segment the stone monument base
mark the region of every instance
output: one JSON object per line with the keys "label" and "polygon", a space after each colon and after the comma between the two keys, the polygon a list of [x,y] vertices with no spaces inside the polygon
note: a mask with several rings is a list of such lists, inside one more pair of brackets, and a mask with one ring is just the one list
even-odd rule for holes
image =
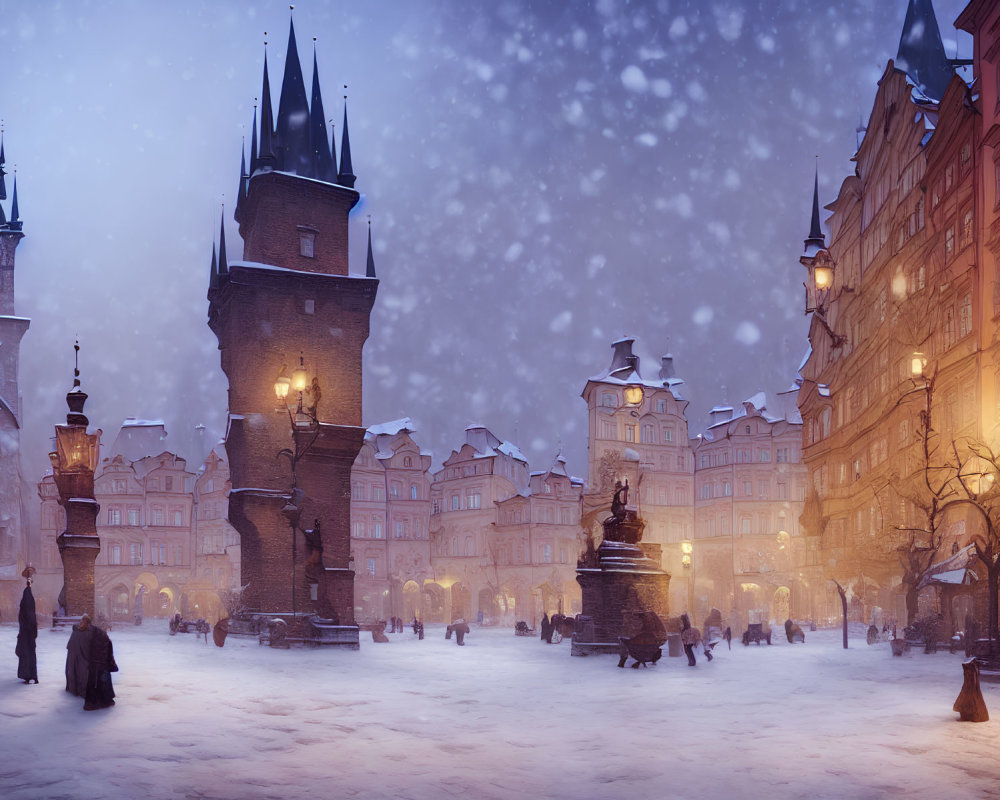
{"label": "stone monument base", "polygon": [[669,585],[671,576],[658,567],[662,558],[660,545],[651,543],[634,543],[605,540],[583,560],[577,570],[577,579],[582,591],[582,614],[577,617],[577,625],[572,640],[571,655],[578,656],[605,654],[619,655],[620,650],[619,637],[631,635],[627,630],[630,612],[653,611],[665,620],[669,613]]}

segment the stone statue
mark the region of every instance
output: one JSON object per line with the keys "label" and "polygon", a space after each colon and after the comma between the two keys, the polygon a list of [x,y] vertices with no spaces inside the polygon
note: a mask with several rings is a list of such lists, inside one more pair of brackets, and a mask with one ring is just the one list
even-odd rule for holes
{"label": "stone statue", "polygon": [[611,506],[612,516],[620,522],[624,520],[626,515],[625,509],[627,508],[629,487],[627,477],[623,486],[620,481],[616,481],[614,495]]}

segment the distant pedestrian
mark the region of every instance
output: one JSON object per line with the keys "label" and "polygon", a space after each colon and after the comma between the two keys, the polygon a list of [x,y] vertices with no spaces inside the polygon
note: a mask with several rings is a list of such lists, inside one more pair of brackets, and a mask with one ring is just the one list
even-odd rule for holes
{"label": "distant pedestrian", "polygon": [[694,648],[701,642],[702,637],[699,629],[692,627],[689,618],[687,614],[683,614],[681,618],[682,624],[681,640],[688,659],[689,666],[696,666],[696,660],[694,652]]}
{"label": "distant pedestrian", "polygon": [[552,637],[555,627],[553,622],[546,613],[543,617],[540,624],[542,641],[552,644]]}
{"label": "distant pedestrian", "polygon": [[724,633],[724,639],[726,640],[728,648],[731,650],[731,644],[732,634],[731,627],[727,626]]}
{"label": "distant pedestrian", "polygon": [[81,698],[85,698],[89,672],[89,663],[91,643],[94,629],[90,625],[90,616],[84,613],[79,624],[73,626],[71,634],[66,647],[67,651],[66,666],[66,691],[71,693]]}
{"label": "distant pedestrian", "polygon": [[119,670],[114,658],[112,643],[105,630],[94,624],[89,659],[88,681],[85,697],[84,710],[94,710],[113,706],[115,694],[111,679],[111,673]]}
{"label": "distant pedestrian", "polygon": [[38,685],[36,652],[37,622],[35,611],[35,603],[29,579],[23,592],[20,604],[18,621],[19,627],[15,652],[18,658],[18,667],[17,676],[28,685],[32,680]]}

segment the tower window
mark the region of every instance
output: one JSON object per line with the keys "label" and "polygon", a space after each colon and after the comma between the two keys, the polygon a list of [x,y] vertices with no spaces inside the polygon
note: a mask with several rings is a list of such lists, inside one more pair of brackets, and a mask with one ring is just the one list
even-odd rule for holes
{"label": "tower window", "polygon": [[315,258],[315,246],[316,232],[299,228],[300,255],[306,257],[311,258]]}
{"label": "tower window", "polygon": [[304,302],[304,313],[308,315],[313,315],[315,312],[315,299],[306,299]]}

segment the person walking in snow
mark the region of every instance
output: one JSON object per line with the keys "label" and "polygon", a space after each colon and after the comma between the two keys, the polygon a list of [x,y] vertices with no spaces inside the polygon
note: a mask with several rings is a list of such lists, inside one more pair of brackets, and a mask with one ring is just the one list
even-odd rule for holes
{"label": "person walking in snow", "polygon": [[93,634],[89,615],[84,614],[79,624],[73,626],[71,634],[66,647],[67,651],[66,666],[66,691],[71,693],[81,698],[85,698],[89,671],[89,663],[91,642]]}
{"label": "person walking in snow", "polygon": [[29,577],[20,602],[18,622],[19,628],[16,643],[15,654],[18,658],[18,667],[17,676],[27,685],[33,680],[37,686],[38,682],[36,651],[37,623],[34,598],[31,589],[31,582]]}
{"label": "person walking in snow", "polygon": [[114,658],[112,643],[105,630],[95,625],[90,625],[93,631],[89,656],[88,678],[85,699],[84,710],[94,710],[113,706],[115,694],[112,684],[110,673],[119,670]]}
{"label": "person walking in snow", "polygon": [[696,659],[694,653],[694,649],[701,641],[702,637],[699,629],[692,627],[688,616],[685,612],[681,617],[682,626],[681,639],[683,647],[688,658],[688,662],[689,666],[696,666]]}

